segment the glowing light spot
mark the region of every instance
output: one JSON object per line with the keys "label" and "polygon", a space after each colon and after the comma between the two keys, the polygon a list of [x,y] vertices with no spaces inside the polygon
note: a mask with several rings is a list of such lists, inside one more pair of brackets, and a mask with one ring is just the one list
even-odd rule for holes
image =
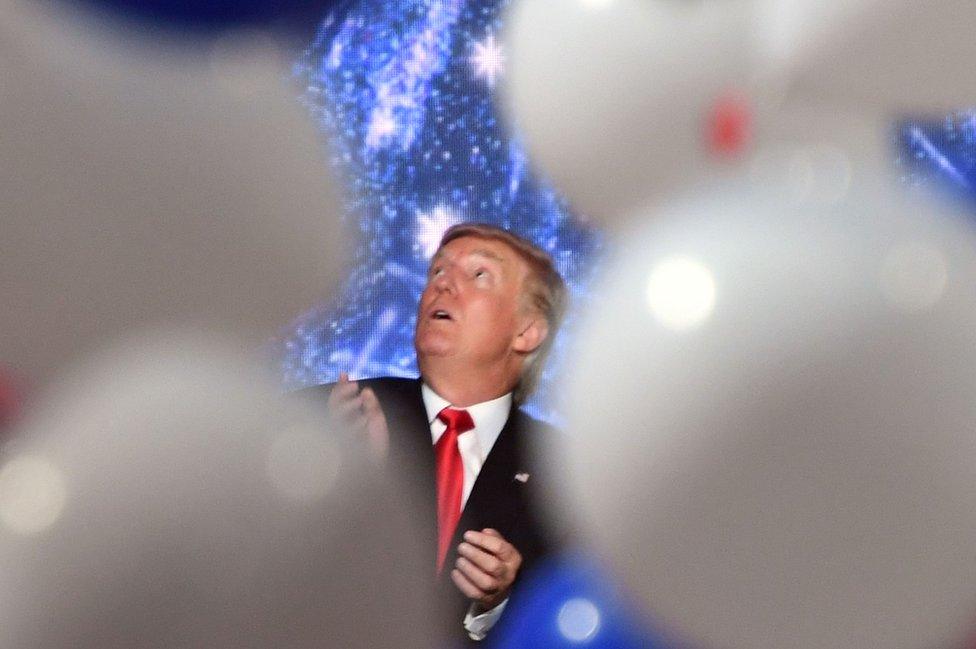
{"label": "glowing light spot", "polygon": [[420,249],[425,259],[430,259],[436,251],[445,231],[451,226],[461,222],[461,218],[451,210],[443,206],[437,206],[432,211],[425,213],[421,212],[417,214],[416,227],[416,244]]}
{"label": "glowing light spot", "polygon": [[490,87],[494,85],[497,78],[503,71],[505,60],[503,49],[500,44],[496,44],[493,34],[489,34],[485,40],[474,45],[474,50],[470,60],[476,77],[485,80]]}
{"label": "glowing light spot", "polygon": [[561,635],[571,642],[580,643],[593,639],[599,628],[601,620],[600,611],[594,603],[584,598],[574,598],[564,603],[560,609],[557,618],[557,624]]}
{"label": "glowing light spot", "polygon": [[929,310],[938,303],[944,294],[948,280],[948,272],[945,258],[941,251],[933,246],[925,243],[911,242],[892,247],[884,257],[880,272],[881,289],[886,298],[896,307],[907,312],[919,312]]}
{"label": "glowing light spot", "polygon": [[340,464],[338,452],[334,445],[322,431],[296,428],[279,435],[273,442],[266,465],[267,474],[277,491],[291,500],[308,503],[317,501],[329,493],[338,476]]}
{"label": "glowing light spot", "polygon": [[702,324],[711,314],[715,304],[716,294],[715,285],[711,272],[698,261],[685,257],[673,257],[660,262],[652,271],[648,280],[646,296],[651,313],[667,328],[677,331],[687,330]]}
{"label": "glowing light spot", "polygon": [[396,123],[389,109],[377,108],[372,114],[367,131],[365,139],[366,146],[374,149],[380,147],[384,142],[392,137],[396,131]]}
{"label": "glowing light spot", "polygon": [[40,457],[23,456],[12,459],[0,471],[0,521],[9,529],[18,534],[29,535],[40,533],[54,525],[61,515],[67,499],[67,489],[62,472],[50,462]]}

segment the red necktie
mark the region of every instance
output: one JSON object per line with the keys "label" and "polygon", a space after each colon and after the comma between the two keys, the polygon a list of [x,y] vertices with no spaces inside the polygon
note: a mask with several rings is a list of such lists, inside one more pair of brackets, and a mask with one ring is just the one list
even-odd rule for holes
{"label": "red necktie", "polygon": [[457,442],[459,435],[474,428],[474,423],[469,413],[465,410],[445,408],[436,416],[448,426],[435,445],[438,515],[438,540],[437,573],[441,572],[446,555],[460,517],[464,474],[462,461]]}

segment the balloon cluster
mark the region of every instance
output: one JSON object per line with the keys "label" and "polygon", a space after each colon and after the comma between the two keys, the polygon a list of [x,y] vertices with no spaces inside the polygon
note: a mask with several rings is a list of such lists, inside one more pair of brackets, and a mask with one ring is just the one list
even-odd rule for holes
{"label": "balloon cluster", "polygon": [[[865,173],[876,176],[887,158],[888,118],[958,109],[970,105],[976,71],[963,63],[973,50],[964,26],[976,12],[965,0],[941,0],[935,3],[791,0],[779,3],[756,0],[703,0],[699,2],[672,2],[665,0],[525,0],[513,4],[506,41],[511,61],[503,94],[511,123],[523,133],[532,157],[578,208],[607,226],[647,209],[651,205],[721,173],[734,172],[751,160],[800,143],[839,144],[852,156],[870,163]],[[729,165],[731,152],[740,164]]]}
{"label": "balloon cluster", "polygon": [[13,648],[75,647],[85,649],[214,647],[303,649],[320,646],[428,648],[434,641],[423,622],[433,603],[417,585],[430,570],[416,525],[410,493],[371,461],[365,448],[329,425],[318,404],[277,396],[276,384],[221,337],[186,330],[132,338],[109,347],[55,381],[6,446],[0,474],[0,645]]}
{"label": "balloon cluster", "polygon": [[4,198],[3,235],[0,239],[0,301],[0,358],[34,384],[42,385],[75,358],[137,328],[192,322],[260,342],[330,290],[343,263],[336,190],[313,124],[282,81],[287,69],[271,40],[216,39],[207,50],[122,41],[116,32],[91,17],[84,21],[57,6],[0,2],[0,120],[5,126],[0,149],[0,193]]}
{"label": "balloon cluster", "polygon": [[524,0],[513,5],[507,41],[511,59],[505,106],[542,168],[589,217],[609,227],[616,240],[574,359],[580,369],[564,383],[570,405],[567,449],[546,449],[569,463],[560,491],[574,508],[591,547],[606,558],[649,615],[694,647],[737,649],[960,646],[976,623],[976,563],[970,550],[976,535],[976,436],[972,431],[976,399],[976,235],[972,223],[930,197],[910,197],[887,176],[890,118],[963,107],[971,101],[975,70],[963,62],[976,53],[965,26],[976,17],[976,6],[968,2],[711,1],[686,3],[657,0]]}
{"label": "balloon cluster", "polygon": [[[281,386],[264,375],[252,353],[289,317],[321,298],[342,266],[335,191],[314,128],[281,79],[287,74],[271,41],[229,37],[203,41],[125,40],[108,24],[60,5],[0,0],[0,100],[3,232],[0,238],[0,354],[5,366],[37,387],[29,408],[4,435],[0,476],[0,645],[14,649],[73,647],[83,649],[209,647],[431,647],[425,621],[431,603],[417,587],[430,571],[414,539],[410,497],[308,404],[274,398]],[[12,415],[16,406],[0,396],[0,416]],[[256,3],[235,3],[237,16]]]}

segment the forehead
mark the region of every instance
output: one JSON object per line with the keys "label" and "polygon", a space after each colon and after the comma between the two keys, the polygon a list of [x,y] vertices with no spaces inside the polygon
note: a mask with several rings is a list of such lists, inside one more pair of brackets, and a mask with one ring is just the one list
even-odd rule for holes
{"label": "forehead", "polygon": [[459,259],[471,256],[484,257],[506,265],[518,264],[522,261],[517,252],[508,244],[502,241],[474,236],[462,236],[449,242],[443,246],[435,253],[433,260],[444,259]]}

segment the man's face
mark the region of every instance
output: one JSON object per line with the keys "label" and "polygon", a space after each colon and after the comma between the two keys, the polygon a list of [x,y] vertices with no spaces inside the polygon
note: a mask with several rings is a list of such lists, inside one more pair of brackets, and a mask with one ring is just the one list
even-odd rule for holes
{"label": "man's face", "polygon": [[451,356],[471,361],[473,369],[505,358],[517,345],[519,330],[526,320],[521,293],[529,268],[519,255],[503,242],[471,236],[465,236],[451,241],[440,249],[431,262],[427,283],[420,300],[415,338],[418,357]]}

